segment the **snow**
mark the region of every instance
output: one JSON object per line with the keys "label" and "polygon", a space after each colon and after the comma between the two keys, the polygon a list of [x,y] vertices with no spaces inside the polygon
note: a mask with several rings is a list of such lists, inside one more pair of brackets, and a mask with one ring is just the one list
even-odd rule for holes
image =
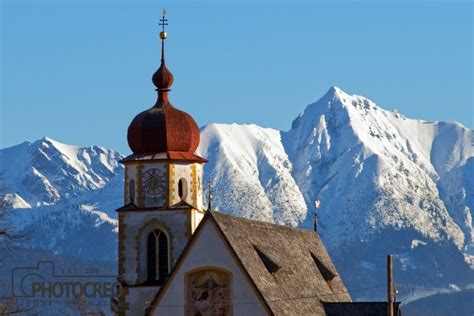
{"label": "snow", "polygon": [[211,181],[214,192],[213,206],[225,212],[237,214],[241,216],[295,226],[299,225],[304,221],[307,210],[303,196],[291,175],[292,165],[282,145],[279,131],[268,128],[262,128],[255,125],[219,124],[212,124],[203,128],[201,134],[202,138],[198,153],[207,158],[210,162],[205,165],[206,181]]}
{"label": "snow", "polygon": [[46,147],[50,149],[49,144],[53,145],[67,160],[69,164],[73,166],[74,168],[78,170],[82,170],[83,168],[82,164],[78,161],[77,157],[79,150],[80,149],[76,146],[67,145],[59,142],[47,137],[43,138],[43,140],[49,145]]}
{"label": "snow", "polygon": [[[24,231],[27,236],[36,236],[28,240],[29,246],[49,249],[58,254],[77,252],[68,241],[72,239],[80,243],[90,242],[98,244],[107,242],[114,243],[118,227],[114,210],[118,207],[122,196],[123,168],[117,161],[123,157],[115,151],[95,146],[85,148],[65,144],[46,137],[32,143],[28,142],[0,150],[0,199],[8,211],[8,220],[16,231]],[[115,251],[112,247],[105,256],[114,261]],[[75,235],[81,231],[80,241]]]}
{"label": "snow", "polygon": [[[473,131],[455,122],[431,122],[410,119],[397,112],[385,110],[374,102],[362,96],[348,94],[338,87],[332,87],[322,98],[307,107],[293,122],[290,131],[280,131],[255,125],[211,124],[202,128],[198,153],[210,160],[205,166],[204,182],[211,181],[214,208],[235,215],[312,229],[314,216],[317,210],[320,235],[336,263],[339,273],[351,282],[355,265],[375,275],[385,275],[384,267],[375,258],[382,249],[390,249],[398,255],[397,259],[403,272],[400,277],[419,279],[420,271],[426,274],[425,283],[437,282],[445,284],[446,291],[452,291],[447,284],[465,282],[453,272],[468,267],[474,271],[474,238],[473,219],[474,197],[474,170]],[[67,240],[84,241],[80,248],[83,256],[115,259],[117,225],[115,209],[123,203],[123,168],[118,162],[122,157],[118,152],[97,146],[83,148],[64,144],[49,137],[31,143],[27,142],[0,150],[0,199],[12,210],[14,227],[38,229],[39,233],[31,243],[32,247],[46,247],[63,254],[72,253]],[[416,297],[436,293],[429,290],[415,293]],[[312,203],[316,199],[321,200],[321,207],[315,210]],[[91,249],[97,246],[105,249],[93,253]]]}
{"label": "snow", "polygon": [[96,205],[84,204],[85,205],[80,205],[80,208],[85,211],[97,215],[98,217],[96,221],[95,227],[98,227],[105,222],[109,223],[117,227],[118,230],[118,220],[113,218],[109,217],[109,215],[104,212],[97,210],[97,209]]}
{"label": "snow", "polygon": [[[468,149],[473,132],[457,124],[441,122],[432,123],[409,119],[398,113],[384,110],[368,99],[357,95],[350,95],[334,86],[317,102],[308,106],[304,112],[294,121],[290,131],[283,133],[284,144],[294,168],[293,175],[304,194],[308,205],[315,199],[320,199],[323,205],[318,211],[322,223],[332,231],[321,230],[323,234],[329,234],[329,246],[336,248],[340,244],[363,238],[374,229],[392,227],[398,230],[413,229],[436,241],[451,239],[459,248],[471,246],[470,237],[463,232],[463,227],[469,235],[472,230],[468,220],[456,220],[450,215],[437,186],[442,175],[439,166],[445,166],[443,170],[451,170],[458,166],[463,166],[472,154]],[[449,151],[436,145],[448,142]],[[446,138],[447,130],[452,136]],[[452,153],[445,157],[447,151]]]}
{"label": "snow", "polygon": [[0,174],[2,178],[2,183],[10,192],[14,192],[28,204],[37,206],[46,205],[52,205],[64,200],[101,188],[120,172],[122,166],[117,162],[122,156],[115,151],[96,147],[82,148],[61,143],[45,136],[44,138],[33,143],[27,142],[11,147],[0,150]]}
{"label": "snow", "polygon": [[12,193],[7,193],[3,198],[3,202],[10,206],[14,209],[24,209],[26,208],[31,209],[31,205],[30,205],[25,201],[17,194],[16,193],[10,194]]}
{"label": "snow", "polygon": [[420,240],[413,239],[415,240],[412,240],[410,248],[413,249],[421,245],[427,245],[427,243]]}
{"label": "snow", "polygon": [[[431,288],[424,289],[423,288],[419,289],[411,290],[408,294],[402,295],[400,295],[399,299],[405,304],[424,298],[437,294],[445,294],[457,292],[457,291],[449,288],[443,289],[429,289]],[[406,292],[406,290],[403,291]]]}

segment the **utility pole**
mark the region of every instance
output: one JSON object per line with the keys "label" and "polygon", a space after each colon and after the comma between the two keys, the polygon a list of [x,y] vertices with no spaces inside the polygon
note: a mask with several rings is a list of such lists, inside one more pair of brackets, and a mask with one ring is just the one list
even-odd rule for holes
{"label": "utility pole", "polygon": [[387,258],[387,296],[388,312],[388,316],[394,316],[393,303],[393,292],[394,294],[393,287],[393,280],[392,259],[392,255],[388,255]]}

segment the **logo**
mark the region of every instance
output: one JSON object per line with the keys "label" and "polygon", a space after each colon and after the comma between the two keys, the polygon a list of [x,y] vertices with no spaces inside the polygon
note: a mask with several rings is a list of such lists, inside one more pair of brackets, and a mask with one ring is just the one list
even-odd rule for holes
{"label": "logo", "polygon": [[27,302],[32,307],[37,307],[41,304],[43,306],[50,306],[56,304],[65,304],[69,307],[75,308],[81,308],[81,306],[74,307],[72,303],[97,307],[100,305],[101,309],[107,305],[110,309],[110,301],[119,296],[122,290],[121,285],[116,279],[116,275],[108,274],[100,274],[98,269],[85,269],[81,274],[71,269],[56,269],[54,262],[50,261],[38,261],[36,266],[20,267],[13,268],[11,279],[12,283],[11,292],[14,299],[18,302]]}

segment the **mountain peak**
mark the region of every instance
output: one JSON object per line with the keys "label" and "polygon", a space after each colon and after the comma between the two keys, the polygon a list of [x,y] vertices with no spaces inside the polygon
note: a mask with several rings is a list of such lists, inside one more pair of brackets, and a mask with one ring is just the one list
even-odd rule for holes
{"label": "mountain peak", "polygon": [[49,146],[52,146],[61,152],[70,150],[72,148],[78,148],[78,146],[65,144],[55,140],[52,138],[45,136],[33,143],[40,147],[45,147],[49,148]]}
{"label": "mountain peak", "polygon": [[350,97],[350,95],[340,88],[336,86],[333,86],[329,88],[329,89],[326,93],[322,98],[323,99],[329,98],[332,99],[337,99],[342,101],[345,98]]}
{"label": "mountain peak", "polygon": [[336,86],[331,86],[326,94],[337,94],[342,92],[345,93],[342,89]]}
{"label": "mountain peak", "polygon": [[[122,168],[118,161],[122,156],[114,150],[108,150],[97,146],[89,147],[82,147],[61,143],[49,137],[44,137],[31,143],[27,142],[20,145],[0,150],[1,163],[0,168],[0,174],[4,175],[4,185],[20,197],[11,200],[20,201],[21,197],[28,205],[39,205],[55,203],[61,199],[80,195],[86,192],[101,188],[112,178],[121,172]],[[24,204],[18,202],[13,204],[20,206]]]}
{"label": "mountain peak", "polygon": [[41,138],[40,141],[51,142],[55,142],[55,140],[47,136],[45,136]]}

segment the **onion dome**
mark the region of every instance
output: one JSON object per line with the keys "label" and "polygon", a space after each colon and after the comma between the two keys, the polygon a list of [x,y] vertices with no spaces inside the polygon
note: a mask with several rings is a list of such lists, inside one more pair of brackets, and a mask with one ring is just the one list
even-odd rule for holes
{"label": "onion dome", "polygon": [[153,74],[152,79],[153,84],[157,87],[157,91],[170,91],[169,87],[170,88],[174,80],[174,78],[172,74],[168,69],[165,64],[164,59],[164,51],[162,51],[162,56],[161,65],[157,71]]}
{"label": "onion dome", "polygon": [[173,76],[166,66],[164,55],[164,41],[166,34],[164,31],[159,34],[162,40],[162,53],[161,64],[159,68],[153,75],[152,80],[157,89],[158,94],[158,98],[155,105],[151,108],[138,114],[131,123],[128,129],[128,143],[134,154],[147,154],[168,153],[167,158],[176,159],[197,160],[202,159],[194,154],[200,142],[200,131],[198,126],[192,117],[183,111],[176,109],[169,100],[168,93],[173,82]]}

